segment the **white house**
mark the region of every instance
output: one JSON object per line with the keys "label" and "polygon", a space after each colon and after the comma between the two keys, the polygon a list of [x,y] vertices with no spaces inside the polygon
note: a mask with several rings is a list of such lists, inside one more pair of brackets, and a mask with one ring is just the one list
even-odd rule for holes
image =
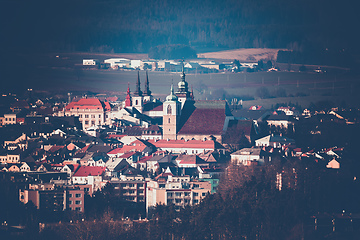
{"label": "white house", "polygon": [[86,66],[94,66],[99,64],[99,60],[97,59],[83,59],[83,65]]}
{"label": "white house", "polygon": [[293,144],[295,144],[295,140],[285,137],[281,136],[277,136],[269,135],[268,136],[255,140],[255,145],[258,147],[268,147],[268,146],[276,148],[280,148],[284,145]]}
{"label": "white house", "polygon": [[258,162],[262,164],[264,161],[263,155],[262,157],[261,154],[261,149],[259,148],[244,148],[242,149],[237,151],[231,154],[231,162],[237,165],[244,165],[248,166],[252,164],[254,162]]}

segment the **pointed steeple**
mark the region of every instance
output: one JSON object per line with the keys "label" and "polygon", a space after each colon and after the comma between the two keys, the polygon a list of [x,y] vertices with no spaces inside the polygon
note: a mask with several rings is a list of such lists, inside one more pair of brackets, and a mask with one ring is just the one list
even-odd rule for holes
{"label": "pointed steeple", "polygon": [[125,103],[125,107],[131,107],[132,105],[130,91],[129,84],[128,82],[128,86],[127,93]]}
{"label": "pointed steeple", "polygon": [[188,95],[188,84],[185,79],[185,75],[186,77],[184,70],[184,64],[182,61],[182,72],[180,76],[181,76],[181,80],[178,84],[178,92],[176,93],[187,93]]}
{"label": "pointed steeple", "polygon": [[146,70],[146,80],[145,85],[144,96],[150,96],[151,94],[151,92],[149,88],[149,86],[148,73]]}
{"label": "pointed steeple", "polygon": [[134,92],[134,95],[137,96],[142,96],[142,92],[140,88],[140,81],[139,70],[138,72],[138,76],[136,84],[136,88]]}
{"label": "pointed steeple", "polygon": [[182,61],[182,67],[181,80],[183,82],[185,82],[185,75],[186,77],[184,70],[184,64]]}

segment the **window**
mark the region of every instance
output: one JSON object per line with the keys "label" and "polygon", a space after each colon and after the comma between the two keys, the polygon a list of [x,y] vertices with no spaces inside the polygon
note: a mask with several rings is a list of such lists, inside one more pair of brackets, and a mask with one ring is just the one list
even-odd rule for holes
{"label": "window", "polygon": [[85,125],[88,125],[89,123],[89,121],[87,119],[85,122]]}
{"label": "window", "polygon": [[87,114],[85,114],[85,118],[89,118],[89,115]]}
{"label": "window", "polygon": [[194,197],[198,196],[198,194],[199,193],[195,192],[193,194]]}
{"label": "window", "polygon": [[129,184],[129,187],[134,187],[134,184]]}
{"label": "window", "polygon": [[69,194],[69,198],[73,197],[72,196],[72,194]]}
{"label": "window", "polygon": [[76,205],[80,205],[82,203],[80,202],[82,201],[79,200],[75,201],[75,203]]}
{"label": "window", "polygon": [[202,194],[203,197],[207,195],[206,194],[205,192],[203,193]]}
{"label": "window", "polygon": [[81,197],[81,194],[75,194],[76,199],[77,198]]}
{"label": "window", "polygon": [[101,115],[99,113],[99,118],[101,118]]}
{"label": "window", "polygon": [[71,205],[72,203],[72,201],[68,201],[68,204]]}
{"label": "window", "polygon": [[130,194],[134,194],[136,192],[134,190],[130,190],[129,192]]}
{"label": "window", "polygon": [[135,105],[138,105],[138,100],[136,100],[135,103]]}
{"label": "window", "polygon": [[186,192],[184,194],[186,197],[190,195],[188,194],[190,193]]}
{"label": "window", "polygon": [[89,192],[90,189],[88,188],[84,188],[85,193],[86,192]]}
{"label": "window", "polygon": [[172,197],[173,195],[173,193],[168,192],[167,195],[167,197]]}
{"label": "window", "polygon": [[179,192],[177,192],[175,193],[176,197],[181,197],[181,193]]}
{"label": "window", "polygon": [[75,210],[77,211],[81,211],[81,207],[76,207]]}
{"label": "window", "polygon": [[95,125],[95,121],[91,121],[91,124],[94,125]]}
{"label": "window", "polygon": [[168,122],[169,124],[171,121],[169,117]]}
{"label": "window", "polygon": [[80,114],[79,117],[82,118],[82,114]]}
{"label": "window", "polygon": [[95,115],[91,115],[91,118],[95,118]]}
{"label": "window", "polygon": [[195,203],[193,204],[197,204],[199,202],[196,198],[193,202]]}
{"label": "window", "polygon": [[169,105],[168,105],[167,109],[167,113],[169,116],[172,112],[171,106]]}

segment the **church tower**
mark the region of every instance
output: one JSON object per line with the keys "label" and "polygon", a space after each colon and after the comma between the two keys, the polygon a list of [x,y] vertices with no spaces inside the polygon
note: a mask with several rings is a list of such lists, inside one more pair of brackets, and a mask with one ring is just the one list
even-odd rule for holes
{"label": "church tower", "polygon": [[145,102],[149,102],[153,100],[152,97],[150,89],[149,88],[149,84],[148,73],[146,70],[146,77],[145,88],[143,93],[144,97],[143,99]]}
{"label": "church tower", "polygon": [[170,95],[166,97],[166,101],[163,104],[163,139],[167,139],[176,140],[177,138],[177,134],[180,116],[181,107],[181,103],[178,100],[177,96],[174,94],[173,85],[171,87],[171,91]]}
{"label": "church tower", "polygon": [[126,94],[125,104],[125,108],[127,107],[131,107],[132,105],[131,97],[130,92],[129,84],[128,83],[127,96]]}
{"label": "church tower", "polygon": [[140,88],[140,81],[139,70],[138,72],[138,76],[136,84],[136,87],[134,92],[134,96],[132,98],[132,106],[136,108],[140,113],[142,113],[143,105],[143,97],[142,92]]}
{"label": "church tower", "polygon": [[177,95],[178,99],[181,103],[181,109],[185,103],[185,101],[190,100],[191,100],[191,94],[188,89],[188,84],[185,79],[184,65],[182,65],[182,72],[180,76],[181,76],[181,80],[178,84],[178,90],[176,93],[176,97]]}

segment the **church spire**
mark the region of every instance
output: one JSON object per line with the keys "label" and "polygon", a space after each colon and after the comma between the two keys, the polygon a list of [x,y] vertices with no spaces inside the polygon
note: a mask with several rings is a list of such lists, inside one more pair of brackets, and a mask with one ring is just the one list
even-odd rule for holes
{"label": "church spire", "polygon": [[184,62],[182,62],[182,67],[181,80],[183,82],[185,82],[185,78],[186,74],[185,76],[184,66]]}
{"label": "church spire", "polygon": [[132,103],[131,100],[130,91],[129,84],[128,82],[128,86],[127,93],[125,103],[125,107],[131,107]]}
{"label": "church spire", "polygon": [[136,88],[134,94],[134,95],[138,96],[142,96],[142,92],[140,88],[140,81],[139,70],[138,72],[138,76],[136,84]]}
{"label": "church spire", "polygon": [[185,79],[185,73],[184,68],[184,64],[182,61],[182,72],[180,76],[181,76],[181,80],[178,84],[178,92],[176,93],[182,93],[189,94],[188,91],[188,84]]}
{"label": "church spire", "polygon": [[146,96],[150,96],[151,94],[151,92],[149,88],[149,84],[148,73],[146,70],[146,79],[145,86],[144,95]]}

